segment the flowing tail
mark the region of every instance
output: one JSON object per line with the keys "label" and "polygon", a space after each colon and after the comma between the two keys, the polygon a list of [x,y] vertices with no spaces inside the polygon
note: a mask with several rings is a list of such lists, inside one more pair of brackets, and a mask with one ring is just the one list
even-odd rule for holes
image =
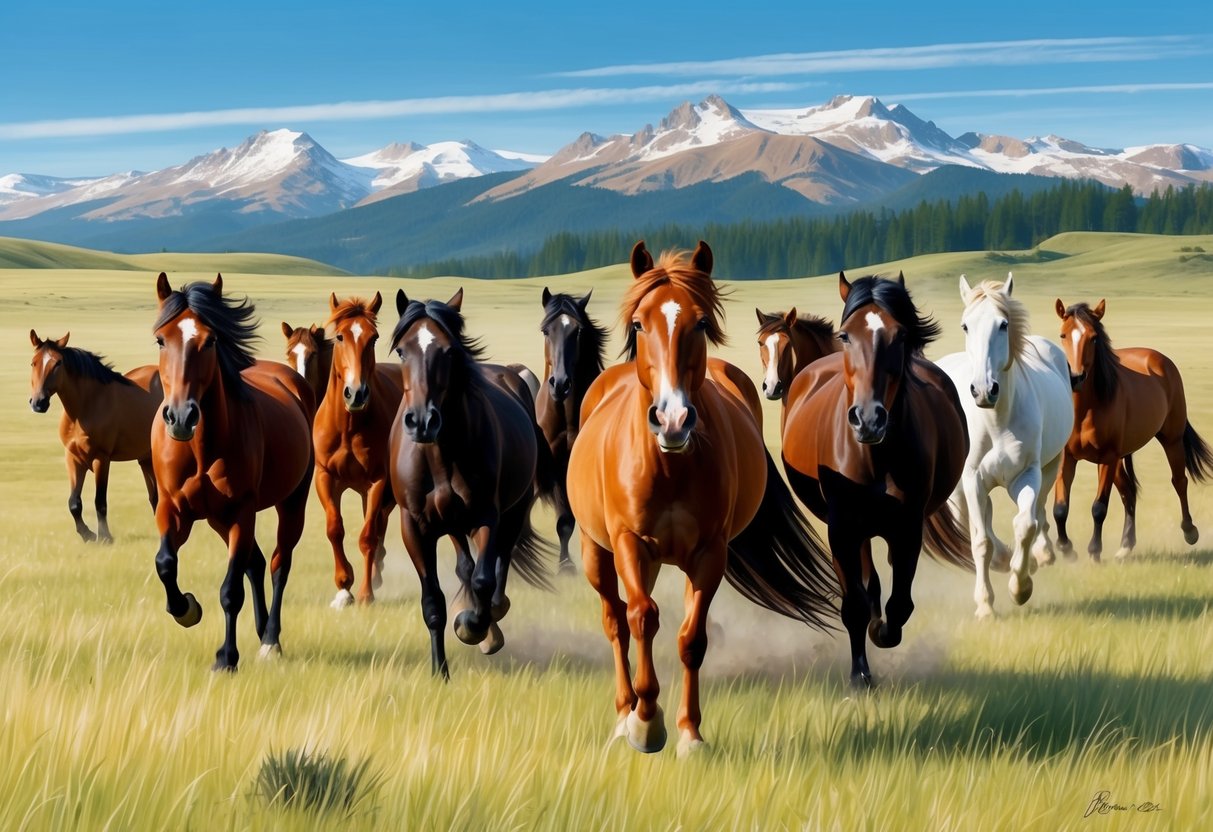
{"label": "flowing tail", "polygon": [[525,514],[521,532],[511,554],[510,567],[511,572],[516,571],[519,576],[530,585],[549,591],[553,590],[546,563],[556,559],[558,551],[552,543],[536,533],[532,525],[529,507]]}
{"label": "flowing tail", "polygon": [[925,520],[923,534],[923,549],[935,559],[964,568],[969,571],[975,571],[971,541],[967,530],[962,527],[953,513],[949,503],[945,501],[938,509]]}
{"label": "flowing tail", "polygon": [[1189,422],[1186,422],[1182,440],[1185,457],[1185,466],[1189,475],[1197,482],[1206,482],[1213,474],[1213,452],[1205,441],[1196,432]]}
{"label": "flowing tail", "polygon": [[829,554],[801,511],[776,467],[771,455],[764,449],[767,465],[767,484],[758,512],[747,528],[729,543],[725,577],[744,597],[760,606],[822,630],[832,629],[838,612],[831,599],[839,594]]}

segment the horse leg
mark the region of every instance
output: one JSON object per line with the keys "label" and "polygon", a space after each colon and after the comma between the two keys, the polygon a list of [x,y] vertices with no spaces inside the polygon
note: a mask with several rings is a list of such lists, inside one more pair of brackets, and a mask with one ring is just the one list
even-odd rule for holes
{"label": "horse leg", "polygon": [[192,627],[202,619],[202,608],[192,593],[181,593],[178,583],[178,550],[188,540],[192,527],[192,522],[176,514],[171,507],[171,501],[161,500],[157,514],[157,525],[161,535],[161,541],[155,560],[157,573],[166,591],[167,610],[182,627]]}
{"label": "horse leg", "polygon": [[862,581],[861,550],[866,540],[848,530],[844,530],[841,523],[833,522],[828,525],[828,535],[835,571],[840,576],[843,595],[841,615],[849,635],[852,658],[851,685],[858,687],[872,687],[872,678],[866,655],[866,641],[869,623],[874,625],[880,621],[870,617],[871,610]]}
{"label": "horse leg", "polygon": [[113,538],[108,526],[108,505],[107,501],[108,489],[108,481],[110,470],[110,460],[98,458],[93,460],[92,467],[95,483],[95,507],[98,525],[97,534],[97,542],[104,544],[113,544]]}
{"label": "horse leg", "polygon": [[1102,527],[1107,514],[1108,503],[1113,484],[1114,476],[1120,460],[1114,457],[1110,462],[1101,462],[1098,466],[1098,484],[1096,497],[1092,505],[1091,512],[1094,523],[1092,537],[1088,547],[1088,552],[1094,562],[1099,562],[1102,551]]}
{"label": "horse leg", "polygon": [[616,675],[616,690],[615,705],[617,713],[617,722],[613,738],[627,735],[626,720],[638,701],[632,684],[629,658],[630,632],[627,621],[627,606],[619,596],[618,579],[613,554],[599,546],[583,529],[581,547],[583,567],[588,581],[600,597],[602,604],[604,633],[611,643]]}
{"label": "horse leg", "polygon": [[345,489],[333,476],[320,466],[316,466],[315,475],[315,489],[326,514],[326,534],[332,548],[334,563],[334,580],[338,591],[330,605],[334,609],[340,610],[354,603],[354,598],[350,590],[353,584],[352,566],[346,557],[343,546],[344,536],[344,525],[341,513],[341,498]]}
{"label": "horse leg", "polygon": [[1037,566],[1045,566],[1052,565],[1056,559],[1052,543],[1049,537],[1049,528],[1047,506],[1047,499],[1051,484],[1056,482],[1060,461],[1060,456],[1041,467],[1041,477],[1036,500],[1037,534],[1033,549],[1034,564],[1030,564],[1033,569]]}
{"label": "horse leg", "polygon": [[914,609],[911,592],[922,545],[922,512],[912,512],[913,521],[907,524],[902,534],[889,541],[890,560],[892,568],[892,588],[886,607],[886,623],[872,622],[869,626],[869,635],[876,646],[886,648],[897,646],[901,642],[903,629]]}
{"label": "horse leg", "polygon": [[882,615],[881,598],[882,592],[879,575],[874,565],[872,554],[871,539],[866,539],[861,542],[859,552],[863,579],[872,620],[879,620]]}
{"label": "horse leg", "polygon": [[678,756],[682,757],[702,749],[705,744],[700,733],[701,715],[699,691],[699,671],[705,657],[708,644],[707,616],[710,605],[723,577],[727,555],[727,544],[722,540],[719,545],[707,548],[688,574],[684,597],[685,618],[678,635],[679,655],[684,666],[684,682],[682,700],[677,717],[677,724],[680,735],[677,750]]}
{"label": "horse leg", "polygon": [[369,604],[374,602],[373,584],[376,571],[376,558],[384,536],[384,529],[381,523],[383,516],[381,509],[386,483],[386,479],[375,481],[363,495],[364,523],[359,538],[359,548],[363,556],[364,564],[364,573],[357,596],[358,604]]}
{"label": "horse leg", "polygon": [[372,589],[378,589],[383,585],[382,573],[386,550],[385,541],[391,512],[397,505],[389,477],[385,473],[383,494],[379,507],[379,527],[380,533],[377,541],[372,572]]}
{"label": "horse leg", "polygon": [[1055,497],[1053,511],[1054,520],[1057,528],[1058,547],[1066,559],[1072,560],[1076,558],[1071,541],[1068,536],[1066,527],[1071,489],[1075,474],[1077,460],[1067,449],[1063,449],[1059,473],[1055,483],[1054,492]]}
{"label": "horse leg", "polygon": [[431,535],[422,533],[410,513],[401,509],[401,526],[403,542],[417,572],[421,587],[421,608],[425,624],[430,633],[432,673],[449,681],[449,669],[445,652],[444,631],[447,620],[446,600],[441,590],[437,570],[437,540]]}
{"label": "horse leg", "polygon": [[470,596],[471,608],[463,610],[456,615],[454,623],[455,635],[465,644],[478,645],[488,636],[490,624],[494,622],[491,613],[492,598],[496,590],[498,553],[499,519],[495,517],[472,530],[470,537],[476,552],[476,560],[470,583],[471,592]]}
{"label": "horse leg", "polygon": [[254,618],[256,632],[259,639],[264,637],[268,619],[268,609],[266,599],[264,580],[267,564],[265,556],[254,538],[251,552],[245,570],[245,575],[249,583],[252,595]]}
{"label": "horse leg", "polygon": [[144,478],[146,488],[148,492],[148,498],[154,514],[156,510],[158,502],[158,490],[155,479],[151,458],[139,460],[139,464]]}
{"label": "horse leg", "polygon": [[637,668],[632,687],[638,699],[626,722],[626,737],[632,747],[645,753],[653,753],[663,749],[667,737],[663,713],[658,703],[660,687],[653,662],[652,647],[654,637],[659,628],[659,609],[650,594],[660,565],[651,561],[648,545],[631,532],[626,532],[613,541],[617,564],[627,597],[627,618],[632,638],[637,644]]}
{"label": "horse leg", "polygon": [[68,501],[69,511],[75,523],[77,532],[86,543],[96,541],[96,536],[83,520],[82,513],[83,506],[81,498],[85,473],[88,469],[87,465],[82,461],[72,456],[69,451],[66,457],[70,491]]}
{"label": "horse leg", "polygon": [[237,646],[237,622],[245,597],[243,581],[255,542],[254,532],[255,512],[247,509],[241,512],[242,516],[229,526],[214,518],[209,519],[210,525],[227,543],[229,551],[229,565],[220,589],[220,602],[225,615],[225,639],[217,651],[212,670],[218,672],[224,671],[233,672],[237,669],[239,658]]}
{"label": "horse leg", "polygon": [[556,527],[560,545],[560,552],[558,564],[559,573],[573,574],[576,570],[570,558],[569,543],[575,529],[575,519],[569,504],[565,482],[562,478],[555,487],[555,504],[557,515]]}
{"label": "horse leg", "polygon": [[1128,558],[1136,544],[1135,516],[1137,497],[1137,489],[1133,468],[1132,455],[1123,458],[1117,465],[1114,477],[1114,483],[1121,497],[1125,515],[1124,524],[1120,549],[1116,552],[1116,559]]}
{"label": "horse leg", "polygon": [[275,550],[270,563],[273,594],[265,631],[262,637],[259,658],[271,659],[281,655],[280,637],[281,633],[281,613],[285,590],[293,563],[293,553],[302,535],[305,519],[305,513],[311,478],[305,475],[297,487],[277,508],[278,521]]}
{"label": "horse leg", "polygon": [[1188,481],[1185,465],[1185,454],[1181,435],[1174,440],[1163,445],[1172,475],[1171,483],[1179,499],[1181,510],[1181,528],[1186,542],[1190,545],[1194,545],[1199,539],[1199,533],[1197,528],[1194,524],[1189,510],[1188,495]]}
{"label": "horse leg", "polygon": [[993,606],[994,595],[989,573],[995,544],[995,538],[992,527],[992,504],[988,490],[975,473],[966,468],[961,478],[975,569],[974,601],[976,605],[975,618],[986,619],[994,615]]}
{"label": "horse leg", "polygon": [[502,516],[495,537],[496,544],[499,550],[495,571],[495,585],[489,607],[491,618],[488,635],[479,644],[481,651],[487,655],[495,653],[504,646],[504,637],[498,623],[505,617],[511,606],[511,602],[506,592],[513,551],[522,537],[531,505],[524,503],[513,508]]}
{"label": "horse leg", "polygon": [[1042,470],[1038,467],[1032,466],[1021,472],[1010,485],[1009,492],[1019,510],[1013,522],[1015,540],[1008,587],[1013,601],[1019,605],[1025,604],[1033,592],[1033,583],[1030,573],[1030,549],[1039,531],[1038,514],[1038,503],[1042,488]]}

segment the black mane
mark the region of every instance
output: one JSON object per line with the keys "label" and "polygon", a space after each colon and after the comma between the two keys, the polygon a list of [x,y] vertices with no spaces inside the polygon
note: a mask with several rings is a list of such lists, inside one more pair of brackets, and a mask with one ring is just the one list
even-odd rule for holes
{"label": "black mane", "polygon": [[226,389],[238,396],[244,395],[246,388],[241,372],[256,363],[251,347],[257,339],[256,330],[257,323],[253,318],[256,309],[247,297],[239,301],[218,294],[211,283],[204,282],[192,282],[171,293],[162,303],[159,315],[153,325],[154,332],[187,310],[193,312],[214,334],[219,367]]}
{"label": "black mane", "polygon": [[840,326],[858,309],[873,303],[892,316],[903,328],[906,334],[906,345],[912,354],[919,353],[930,343],[941,335],[940,325],[930,316],[921,314],[914,304],[911,295],[901,282],[876,276],[864,276],[852,282],[840,321]]}
{"label": "black mane", "polygon": [[1119,377],[1117,370],[1120,364],[1104,327],[1101,318],[1095,316],[1088,303],[1079,302],[1066,308],[1066,315],[1075,317],[1083,326],[1091,328],[1094,332],[1093,344],[1094,356],[1091,372],[1091,379],[1096,397],[1100,401],[1107,401],[1114,396],[1118,388]]}
{"label": "black mane", "polygon": [[403,314],[393,330],[390,346],[394,351],[412,325],[421,320],[431,320],[449,336],[456,347],[457,365],[462,371],[461,375],[464,382],[473,388],[487,383],[477,363],[485,358],[485,348],[478,340],[468,337],[464,331],[464,319],[460,312],[440,301],[431,299],[427,301],[410,300]]}
{"label": "black mane", "polygon": [[554,324],[561,314],[572,315],[581,325],[580,333],[587,348],[580,353],[582,362],[589,363],[588,356],[593,358],[593,371],[600,373],[605,367],[606,355],[606,343],[609,335],[606,329],[598,324],[582,309],[579,299],[565,293],[558,293],[552,295],[544,310],[545,314],[541,324],[541,329],[545,329]]}
{"label": "black mane", "polygon": [[115,370],[102,356],[86,350],[73,347],[61,347],[52,340],[43,341],[42,346],[49,348],[59,355],[63,366],[69,375],[95,381],[104,384],[116,383],[130,385],[135,383]]}

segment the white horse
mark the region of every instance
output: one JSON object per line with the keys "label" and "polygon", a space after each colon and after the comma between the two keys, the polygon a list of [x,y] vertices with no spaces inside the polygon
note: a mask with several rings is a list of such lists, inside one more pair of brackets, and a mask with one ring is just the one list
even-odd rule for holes
{"label": "white horse", "polygon": [[[989,280],[972,289],[962,274],[958,285],[966,307],[961,320],[966,337],[966,351],[948,355],[937,362],[956,385],[968,423],[970,450],[960,483],[949,501],[952,511],[969,526],[977,575],[974,597],[978,619],[993,616],[993,593],[988,569],[1010,568],[1009,592],[1017,605],[1029,600],[1033,587],[1030,571],[1055,559],[1049,538],[1046,505],[1074,419],[1067,359],[1061,348],[1044,337],[1029,335],[1027,309],[1011,296],[1014,282],[1010,273],[1005,284]],[[1005,488],[1019,510],[1014,520],[1014,547],[1011,551],[993,532],[990,492],[996,485]]]}

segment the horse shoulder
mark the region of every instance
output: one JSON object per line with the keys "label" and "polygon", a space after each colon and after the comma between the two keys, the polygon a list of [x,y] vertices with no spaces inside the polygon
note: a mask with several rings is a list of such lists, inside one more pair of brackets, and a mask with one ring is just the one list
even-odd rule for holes
{"label": "horse shoulder", "polygon": [[592,415],[596,412],[605,399],[619,395],[628,388],[627,382],[629,378],[635,381],[635,370],[632,361],[605,369],[590,385],[582,401],[580,413],[580,427],[584,429]]}
{"label": "horse shoulder", "polygon": [[762,425],[762,405],[756,387],[747,374],[734,365],[721,359],[712,357],[708,361],[708,375],[724,392],[747,410],[753,418],[761,435]]}
{"label": "horse shoulder", "polygon": [[254,365],[243,371],[242,375],[251,386],[276,399],[285,402],[293,399],[311,426],[316,410],[315,396],[310,386],[294,369],[280,362],[275,361],[257,360]]}

